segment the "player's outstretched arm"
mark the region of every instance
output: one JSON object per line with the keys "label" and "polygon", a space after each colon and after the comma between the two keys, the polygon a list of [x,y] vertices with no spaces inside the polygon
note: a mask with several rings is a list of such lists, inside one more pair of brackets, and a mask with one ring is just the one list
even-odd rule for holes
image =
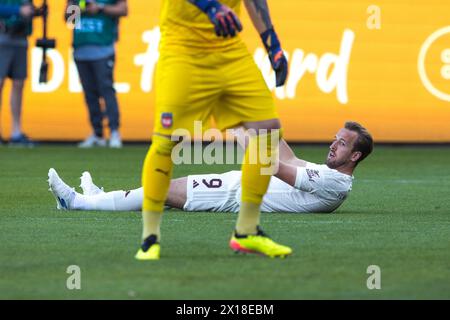
{"label": "player's outstretched arm", "polygon": [[276,74],[276,86],[279,87],[284,85],[288,74],[288,63],[281,47],[281,45],[272,23],[268,5],[266,0],[245,0],[245,4],[250,17],[256,29],[260,35],[267,51],[273,68]]}
{"label": "player's outstretched arm", "polygon": [[278,170],[275,176],[286,183],[290,185],[295,187],[295,185],[297,174],[297,167],[288,163],[284,162],[280,160],[279,163]]}
{"label": "player's outstretched arm", "polygon": [[[279,143],[279,160],[285,163],[298,167],[306,167],[307,163],[305,160],[300,159],[296,156],[291,148],[284,139],[281,139]],[[238,145],[244,150],[247,148],[248,142],[248,136],[245,131],[242,127],[232,130],[232,134],[237,138]]]}
{"label": "player's outstretched arm", "polygon": [[232,37],[236,36],[238,32],[242,31],[242,25],[239,19],[235,13],[228,7],[222,4],[216,0],[186,0],[188,1],[197,7],[206,14],[207,14],[209,19],[214,26],[215,30],[217,36],[225,38],[229,36]]}
{"label": "player's outstretched arm", "polygon": [[280,161],[293,166],[300,167],[306,167],[307,163],[307,162],[295,156],[294,152],[284,139],[281,139],[279,145],[279,157]]}

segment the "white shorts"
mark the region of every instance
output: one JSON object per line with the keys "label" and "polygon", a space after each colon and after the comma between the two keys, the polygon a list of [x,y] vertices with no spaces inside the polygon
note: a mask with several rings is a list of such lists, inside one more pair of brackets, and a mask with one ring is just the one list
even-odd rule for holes
{"label": "white shorts", "polygon": [[186,211],[200,211],[223,212],[238,212],[239,210],[240,189],[241,177],[241,171],[232,171],[221,174],[213,174],[193,175],[187,176],[187,200],[183,208]]}

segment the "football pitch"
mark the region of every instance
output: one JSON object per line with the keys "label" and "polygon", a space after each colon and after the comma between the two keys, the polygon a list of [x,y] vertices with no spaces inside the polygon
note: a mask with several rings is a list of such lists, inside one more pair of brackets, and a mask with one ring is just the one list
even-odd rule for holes
{"label": "football pitch", "polygon": [[[0,299],[325,299],[450,299],[450,147],[377,146],[372,155],[357,168],[351,196],[334,214],[262,214],[263,229],[276,240],[293,248],[295,253],[287,259],[272,259],[255,256],[236,255],[227,246],[237,215],[229,213],[188,213],[172,210],[165,214],[162,229],[162,259],[154,262],[138,262],[133,257],[139,245],[141,232],[141,220],[139,212],[57,212],[54,199],[48,190],[47,171],[52,166],[69,185],[78,186],[81,172],[89,169],[97,185],[108,191],[115,189],[133,189],[139,186],[142,163],[147,146],[128,146],[121,150],[102,149],[81,150],[71,146],[44,145],[33,149],[0,148]],[[226,165],[181,165],[175,167],[174,177],[197,173],[218,173],[239,167]],[[293,149],[300,157],[313,162],[324,162],[327,146],[301,146]],[[66,270],[73,265],[80,267],[80,290],[69,290],[66,285],[70,275]],[[368,290],[369,266],[380,267],[381,289]]]}

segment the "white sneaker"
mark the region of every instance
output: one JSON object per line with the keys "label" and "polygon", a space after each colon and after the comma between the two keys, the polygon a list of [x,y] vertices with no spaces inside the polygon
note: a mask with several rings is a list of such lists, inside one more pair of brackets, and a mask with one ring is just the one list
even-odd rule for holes
{"label": "white sneaker", "polygon": [[81,148],[90,148],[98,146],[99,147],[106,147],[106,143],[107,144],[105,139],[97,137],[95,134],[93,134],[85,139],[84,141],[78,144],[78,147]]}
{"label": "white sneaker", "polygon": [[122,143],[120,135],[118,131],[116,130],[114,131],[112,131],[111,134],[109,142],[109,147],[112,148],[122,148]]}
{"label": "white sneaker", "polygon": [[62,210],[71,210],[73,203],[76,194],[75,189],[70,187],[62,181],[62,180],[58,175],[55,169],[51,168],[48,173],[48,182],[50,187],[49,191],[51,191],[55,198],[57,203],[57,209]]}
{"label": "white sneaker", "polygon": [[94,184],[91,176],[89,172],[85,170],[80,178],[81,182],[80,187],[82,188],[84,196],[85,195],[94,195],[102,193],[104,193],[103,188],[100,188]]}

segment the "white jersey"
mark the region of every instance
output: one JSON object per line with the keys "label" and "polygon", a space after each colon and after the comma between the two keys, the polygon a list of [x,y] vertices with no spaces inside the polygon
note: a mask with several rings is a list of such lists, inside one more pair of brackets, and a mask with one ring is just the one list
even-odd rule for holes
{"label": "white jersey", "polygon": [[[276,177],[272,177],[266,194],[263,199],[261,211],[266,212],[294,212],[298,213],[321,212],[331,212],[337,209],[347,197],[351,190],[353,177],[339,172],[324,165],[308,163],[306,167],[298,167],[296,179],[294,188]],[[183,209],[187,211],[239,212],[241,189],[241,171],[233,171],[222,174],[192,175],[187,178],[187,200]]]}

